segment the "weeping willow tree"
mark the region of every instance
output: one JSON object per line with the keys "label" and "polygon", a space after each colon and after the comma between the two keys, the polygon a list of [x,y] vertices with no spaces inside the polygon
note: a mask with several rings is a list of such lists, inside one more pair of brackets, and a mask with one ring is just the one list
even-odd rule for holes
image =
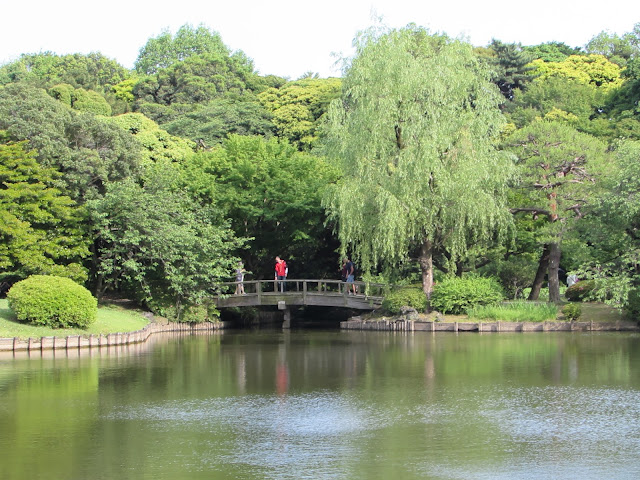
{"label": "weeping willow tree", "polygon": [[504,122],[498,106],[502,100],[486,69],[474,55],[470,45],[441,35],[432,35],[420,27],[410,26],[399,30],[390,30],[380,34],[372,30],[364,33],[356,40],[357,53],[345,72],[342,97],[330,106],[326,127],[325,153],[342,168],[343,178],[325,197],[325,205],[331,219],[335,222],[343,250],[350,250],[365,272],[383,265],[393,266],[405,261],[413,251],[421,268],[423,289],[429,300],[433,285],[433,254],[444,253],[452,262],[462,257],[471,245],[496,238],[509,227],[511,219],[504,202],[508,180],[513,172],[511,159],[493,148]]}

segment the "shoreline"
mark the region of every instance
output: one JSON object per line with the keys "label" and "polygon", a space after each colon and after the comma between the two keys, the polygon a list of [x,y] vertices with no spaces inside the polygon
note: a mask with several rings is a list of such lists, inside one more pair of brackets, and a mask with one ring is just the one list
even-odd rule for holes
{"label": "shoreline", "polygon": [[527,332],[568,331],[572,332],[601,331],[623,331],[640,332],[640,324],[636,322],[619,320],[614,322],[575,321],[513,322],[496,321],[492,322],[479,322],[457,321],[449,322],[406,319],[402,317],[396,317],[368,320],[359,316],[355,316],[346,321],[340,322],[340,328],[347,330],[401,331],[452,332]]}

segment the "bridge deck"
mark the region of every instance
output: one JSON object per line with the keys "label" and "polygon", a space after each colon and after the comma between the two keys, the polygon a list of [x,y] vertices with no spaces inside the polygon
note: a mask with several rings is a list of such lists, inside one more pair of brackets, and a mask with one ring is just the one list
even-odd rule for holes
{"label": "bridge deck", "polygon": [[383,285],[360,282],[355,282],[359,294],[353,295],[347,292],[351,285],[337,280],[319,280],[295,279],[286,281],[286,290],[282,292],[276,290],[276,284],[282,283],[271,280],[244,281],[243,283],[246,294],[234,294],[239,282],[226,282],[222,284],[222,292],[216,299],[216,303],[219,308],[269,305],[279,306],[283,301],[285,305],[302,305],[336,307],[341,307],[365,310],[374,310],[380,307],[383,299]]}

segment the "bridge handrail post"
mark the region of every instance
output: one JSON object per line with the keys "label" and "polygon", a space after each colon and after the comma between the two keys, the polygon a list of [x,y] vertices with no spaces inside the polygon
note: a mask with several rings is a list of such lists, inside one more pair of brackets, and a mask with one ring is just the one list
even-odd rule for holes
{"label": "bridge handrail post", "polygon": [[262,283],[260,280],[256,285],[256,291],[258,299],[259,304],[262,304]]}

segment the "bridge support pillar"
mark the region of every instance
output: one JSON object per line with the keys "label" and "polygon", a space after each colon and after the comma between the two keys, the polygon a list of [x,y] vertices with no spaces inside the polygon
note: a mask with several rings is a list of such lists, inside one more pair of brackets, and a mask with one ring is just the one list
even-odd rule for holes
{"label": "bridge support pillar", "polygon": [[284,301],[279,301],[278,304],[278,309],[284,311],[284,314],[283,329],[290,329],[291,327],[291,312],[289,307],[288,307]]}

